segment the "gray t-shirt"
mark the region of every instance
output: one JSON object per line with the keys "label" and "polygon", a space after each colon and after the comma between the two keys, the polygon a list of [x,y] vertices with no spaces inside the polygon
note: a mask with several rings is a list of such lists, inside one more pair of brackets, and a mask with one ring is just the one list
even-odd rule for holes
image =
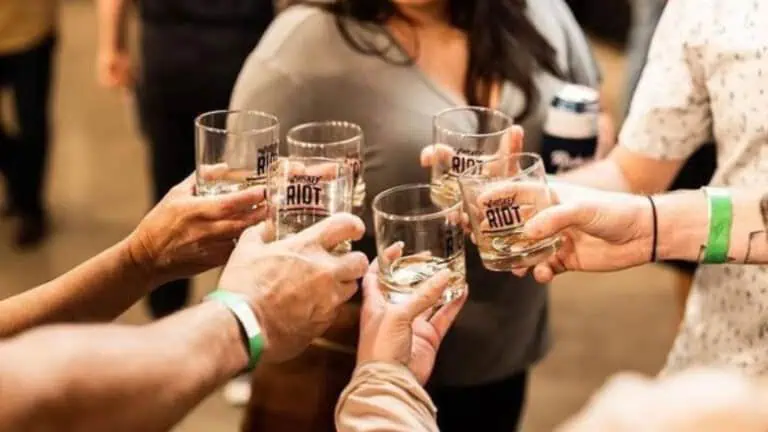
{"label": "gray t-shirt", "polygon": [[[401,65],[405,54],[383,34],[381,27],[358,23],[351,24],[351,36],[387,48],[388,60],[360,53],[352,48],[342,36],[332,15],[313,6],[295,6],[280,14],[273,23],[245,64],[234,90],[231,108],[263,110],[278,115],[283,132],[302,122],[333,119],[350,121],[361,125],[365,134],[364,164],[367,193],[365,221],[372,237],[370,202],[381,191],[400,184],[428,182],[430,174],[419,165],[420,150],[431,143],[433,114],[463,103],[415,67]],[[510,274],[489,272],[483,268],[475,247],[467,247],[467,265],[470,296],[459,318],[443,343],[433,376],[433,382],[442,385],[460,386],[475,385],[504,378],[527,368],[543,356],[548,346],[547,289],[529,278],[519,279]],[[536,0],[529,2],[529,16],[556,50],[559,64],[571,82],[597,85],[598,73],[585,38],[562,0]],[[543,71],[535,76],[543,101],[523,124],[526,132],[526,150],[537,152],[548,102],[564,83]],[[500,109],[512,115],[518,114],[523,108],[523,95],[519,89],[508,83],[503,86]]]}

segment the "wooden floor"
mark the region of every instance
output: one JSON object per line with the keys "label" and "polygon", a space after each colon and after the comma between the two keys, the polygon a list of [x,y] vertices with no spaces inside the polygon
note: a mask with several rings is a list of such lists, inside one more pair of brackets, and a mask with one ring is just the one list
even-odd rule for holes
{"label": "wooden floor", "polygon": [[[120,239],[134,227],[148,205],[148,185],[144,149],[135,127],[134,107],[128,95],[100,91],[94,84],[95,18],[92,1],[71,0],[63,3],[63,30],[59,51],[55,106],[55,140],[49,180],[49,197],[55,231],[49,242],[38,251],[22,254],[14,252],[9,246],[12,229],[10,222],[0,222],[0,297],[9,296],[56,276]],[[676,327],[672,273],[662,267],[645,267],[612,275],[570,275],[559,279],[553,286],[551,307],[554,336],[554,346],[549,356],[534,372],[525,422],[525,431],[547,431],[581,406],[592,392],[612,373],[626,368],[654,374],[662,364]],[[207,400],[176,429],[183,432],[236,431],[242,413],[226,405],[217,393]],[[599,58],[604,66],[607,101],[615,107],[623,77],[621,56],[610,48],[598,47]],[[137,306],[126,314],[124,321],[138,323],[146,320],[143,307]],[[198,288],[214,286],[211,274],[197,284]]]}

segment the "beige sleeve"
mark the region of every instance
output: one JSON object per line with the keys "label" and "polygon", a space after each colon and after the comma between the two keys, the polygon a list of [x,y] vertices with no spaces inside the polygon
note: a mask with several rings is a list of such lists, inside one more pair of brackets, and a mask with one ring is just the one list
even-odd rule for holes
{"label": "beige sleeve", "polygon": [[404,432],[438,432],[436,421],[436,409],[429,396],[423,388],[415,379],[409,370],[403,366],[386,363],[367,363],[357,367],[350,382],[342,394],[336,408],[336,427],[339,432],[356,432],[379,431]]}
{"label": "beige sleeve", "polygon": [[708,32],[713,32],[708,2],[697,0],[676,0],[668,4],[658,26],[651,45],[647,62],[631,104],[629,114],[623,126],[619,139],[619,145],[654,159],[669,159],[676,160],[687,159],[699,147],[711,139],[711,122],[710,102],[705,67]]}

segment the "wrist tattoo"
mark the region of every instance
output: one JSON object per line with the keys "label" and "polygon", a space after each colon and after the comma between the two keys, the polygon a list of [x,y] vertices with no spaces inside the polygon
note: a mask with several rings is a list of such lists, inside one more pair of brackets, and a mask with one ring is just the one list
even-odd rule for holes
{"label": "wrist tattoo", "polygon": [[748,240],[747,249],[744,262],[747,263],[751,263],[751,255],[753,247],[753,242],[760,240],[764,242],[768,242],[768,192],[761,197],[759,204],[759,209],[764,229],[750,232]]}
{"label": "wrist tattoo", "polygon": [[699,253],[698,253],[696,261],[698,262],[702,262],[704,258],[706,250],[706,245],[701,244],[699,248]]}

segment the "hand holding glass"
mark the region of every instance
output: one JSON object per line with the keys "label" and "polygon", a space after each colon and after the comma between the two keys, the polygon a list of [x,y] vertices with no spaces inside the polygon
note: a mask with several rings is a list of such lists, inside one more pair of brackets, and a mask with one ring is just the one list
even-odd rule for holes
{"label": "hand holding glass", "polygon": [[[335,213],[351,211],[352,170],[345,162],[335,159],[323,158],[290,157],[279,159],[270,166],[268,186],[272,222],[274,223],[276,239],[280,240],[295,234]],[[334,252],[345,253],[351,251],[351,242],[343,242]]]}
{"label": "hand holding glass", "polygon": [[401,303],[412,295],[422,283],[443,270],[451,271],[451,284],[443,293],[442,302],[446,303],[463,295],[466,289],[464,235],[461,225],[461,199],[455,194],[452,200],[445,199],[440,205],[433,202],[430,185],[417,184],[400,186],[383,191],[374,198],[373,207],[380,280],[385,298],[391,303]]}
{"label": "hand holding glass", "polygon": [[320,157],[343,160],[351,167],[353,174],[353,210],[358,214],[363,211],[366,189],[363,174],[363,163],[362,150],[364,139],[361,127],[353,123],[342,121],[322,121],[302,124],[291,129],[286,135],[289,156],[310,157]]}
{"label": "hand holding glass", "polygon": [[491,271],[509,271],[516,268],[529,267],[545,260],[555,253],[560,244],[559,237],[555,236],[535,241],[526,238],[523,233],[525,223],[538,212],[552,205],[551,193],[547,184],[543,161],[538,155],[530,153],[519,153],[491,159],[467,170],[458,178],[465,206],[484,266]]}
{"label": "hand holding glass", "polygon": [[451,202],[453,195],[459,195],[458,177],[464,171],[497,155],[506,134],[510,132],[514,125],[513,118],[500,111],[482,107],[461,107],[444,110],[433,118],[433,142],[431,168],[431,178],[433,197],[437,203]]}
{"label": "hand holding glass", "polygon": [[257,111],[215,111],[201,114],[195,121],[196,171],[197,195],[216,195],[235,191],[256,185],[265,185],[270,163],[277,158],[277,150],[279,138],[279,122],[275,116]]}

